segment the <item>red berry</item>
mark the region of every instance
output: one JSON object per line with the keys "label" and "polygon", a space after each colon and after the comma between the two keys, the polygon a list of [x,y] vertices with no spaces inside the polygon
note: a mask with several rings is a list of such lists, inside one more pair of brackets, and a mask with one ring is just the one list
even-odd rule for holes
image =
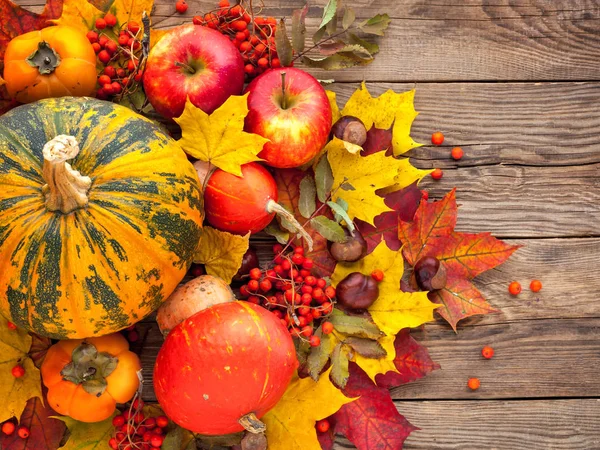
{"label": "red berry", "polygon": [[156,427],[153,431],[153,433],[157,435],[161,435],[164,434],[164,431],[162,427]]}
{"label": "red berry", "polygon": [[258,268],[254,268],[250,270],[249,274],[250,278],[254,280],[258,280],[261,278],[262,274],[261,270]]}
{"label": "red berry", "polygon": [[281,64],[279,59],[277,58],[273,58],[271,62],[271,67],[273,68],[277,68],[281,67]]}
{"label": "red berry", "polygon": [[140,25],[135,21],[130,21],[129,23],[128,21],[127,28],[128,30],[131,34],[136,35],[140,29]]}
{"label": "red berry", "polygon": [[487,359],[491,359],[494,355],[494,350],[492,347],[488,346],[484,346],[481,352],[483,357]]}
{"label": "red berry", "polygon": [[116,450],[118,449],[119,445],[116,438],[115,439],[114,437],[109,439],[108,444],[111,448],[111,449]]}
{"label": "red berry", "polygon": [[286,259],[282,261],[281,266],[284,271],[287,271],[291,269],[291,264],[289,260]]}
{"label": "red berry", "polygon": [[274,244],[272,248],[272,252],[275,254],[278,254],[282,252],[283,250],[283,246],[280,244]]}
{"label": "red berry", "polygon": [[93,44],[93,43],[98,42],[98,33],[94,31],[89,31],[86,35],[87,39],[88,37],[89,42]]}
{"label": "red berry", "polygon": [[261,291],[266,293],[272,289],[272,283],[268,279],[264,279],[259,283],[259,287]]}
{"label": "red berry", "polygon": [[13,377],[18,378],[20,378],[25,375],[25,370],[21,364],[14,366],[12,369],[12,373]]}
{"label": "red berry", "polygon": [[508,290],[511,295],[515,296],[519,295],[522,289],[520,283],[516,281],[514,281],[509,284]]}
{"label": "red berry", "polygon": [[112,82],[109,76],[107,75],[100,75],[98,79],[98,84],[102,86],[108,84],[109,84]]}
{"label": "red berry", "polygon": [[304,281],[307,286],[315,286],[317,283],[317,279],[313,276],[307,276]]}
{"label": "red berry", "polygon": [[204,18],[201,16],[194,16],[192,22],[196,25],[203,25],[204,23]]}
{"label": "red berry", "polygon": [[230,4],[228,0],[220,0],[218,4],[219,7],[222,8],[227,8],[231,5]]}
{"label": "red berry", "polygon": [[311,294],[309,293],[303,293],[301,296],[301,301],[303,305],[307,305],[307,306],[311,304],[313,299]]}
{"label": "red berry", "polygon": [[29,428],[23,425],[22,425],[18,427],[17,432],[18,436],[24,439],[28,438],[30,434],[30,432]]}
{"label": "red berry", "polygon": [[123,34],[118,37],[118,41],[119,45],[123,46],[127,46],[128,42],[129,42],[129,38],[127,35]]}
{"label": "red berry", "polygon": [[318,288],[313,289],[312,294],[313,299],[318,300],[322,298],[324,294],[323,290],[321,288],[317,287]]}
{"label": "red berry", "polygon": [[248,302],[258,305],[262,304],[261,303],[261,298],[255,295],[251,295],[247,300]]}
{"label": "red berry", "polygon": [[324,292],[326,297],[330,299],[335,298],[336,294],[336,291],[334,287],[332,286],[328,286],[325,290]]}
{"label": "red berry", "polygon": [[259,283],[257,280],[253,279],[249,281],[247,287],[248,285],[248,291],[252,292],[256,292],[259,288]]}
{"label": "red berry", "polygon": [[104,18],[98,18],[95,23],[95,27],[100,30],[106,28],[107,24]]}
{"label": "red berry", "polygon": [[327,301],[322,304],[322,310],[323,314],[327,315],[331,313],[333,309],[333,303],[328,301]]}
{"label": "red berry", "polygon": [[254,73],[254,66],[251,64],[247,64],[246,66],[245,64],[244,70],[246,74],[251,75]]}
{"label": "red berry", "polygon": [[135,423],[137,424],[142,423],[145,417],[143,413],[144,412],[137,412],[133,417],[134,424]]}
{"label": "red berry", "polygon": [[[121,68],[118,68],[116,71],[116,76],[119,78],[123,78],[126,76],[126,72],[125,69]],[[202,268],[198,265],[195,265],[194,268]]]}
{"label": "red berry", "polygon": [[320,345],[321,341],[319,337],[315,335],[314,335],[310,337],[309,342],[310,346],[315,347]]}
{"label": "red berry", "polygon": [[126,421],[125,417],[122,415],[118,415],[113,418],[112,423],[114,427],[120,427],[124,425]]}
{"label": "red berry", "polygon": [[114,27],[117,23],[117,19],[113,14],[109,13],[107,13],[104,17],[105,22],[107,27],[111,27],[110,28]]}
{"label": "red berry", "polygon": [[129,71],[130,72],[134,72],[137,67],[137,61],[134,62],[133,60],[129,59],[127,64],[127,68]]}
{"label": "red berry", "polygon": [[154,428],[156,425],[156,419],[153,417],[149,417],[151,418],[146,418],[144,422],[143,423],[147,430]]}
{"label": "red berry", "polygon": [[180,0],[176,2],[176,11],[181,14],[183,14],[187,11],[188,7],[188,5],[184,0]]}
{"label": "red berry", "polygon": [[234,20],[230,25],[231,29],[235,30],[236,31],[242,31],[242,32],[247,29],[248,24],[243,20]]}
{"label": "red berry", "polygon": [[17,328],[17,326],[13,323],[9,321],[7,321],[7,328],[10,330],[16,330]]}
{"label": "red berry", "polygon": [[258,59],[257,63],[259,67],[263,68],[267,68],[269,66],[269,62],[267,58],[263,57],[259,59]]}
{"label": "red berry", "polygon": [[443,172],[441,169],[437,168],[431,172],[431,177],[435,180],[440,180],[443,176]]}
{"label": "red berry", "polygon": [[117,72],[114,66],[106,66],[103,70],[103,74],[106,75],[111,78],[115,78],[117,73]]}
{"label": "red berry", "polygon": [[295,255],[296,254],[304,255],[305,251],[304,252],[304,247],[300,246],[295,247],[293,251]]}
{"label": "red berry", "polygon": [[4,434],[8,435],[12,435],[15,430],[16,427],[14,423],[12,422],[4,422],[2,425],[1,429]]}
{"label": "red berry", "polygon": [[314,319],[317,319],[321,317],[322,316],[322,312],[317,309],[313,309],[315,310],[312,310],[312,315]]}
{"label": "red berry", "polygon": [[542,283],[538,280],[532,280],[530,284],[530,290],[533,292],[539,292],[542,288]]}
{"label": "red berry", "polygon": [[162,444],[164,440],[164,438],[162,435],[158,435],[156,434],[152,436],[150,440],[150,444],[155,447],[160,447]]}
{"label": "red berry", "polygon": [[429,193],[426,191],[422,191],[422,199],[426,201],[429,199]]}
{"label": "red berry", "polygon": [[316,283],[317,287],[321,288],[322,289],[326,287],[327,283],[325,279],[321,278],[319,278]]}
{"label": "red berry", "polygon": [[156,418],[156,423],[158,427],[163,428],[167,427],[169,422],[168,418],[165,416],[159,416],[157,417]]}
{"label": "red berry", "polygon": [[118,442],[122,442],[125,438],[125,434],[121,432],[117,432],[115,435],[116,438]]}
{"label": "red berry", "polygon": [[305,259],[302,265],[303,268],[308,270],[312,269],[314,265],[314,261],[313,260],[309,258],[305,258]]}
{"label": "red berry", "polygon": [[330,424],[328,420],[326,419],[322,419],[324,420],[320,420],[316,423],[316,427],[317,429],[320,433],[324,433],[330,430]]}
{"label": "red berry", "polygon": [[98,44],[97,42],[92,44],[92,47],[95,53],[97,54],[101,51],[101,47],[99,43]]}
{"label": "red berry", "polygon": [[477,378],[469,378],[468,381],[468,387],[472,390],[477,390],[480,386],[480,380]]}
{"label": "red berry", "polygon": [[148,431],[147,432],[143,434],[142,439],[144,442],[148,442],[149,443],[151,439],[154,434]]}
{"label": "red berry", "polygon": [[101,50],[98,54],[98,58],[102,63],[107,64],[111,59],[111,55],[105,50]]}
{"label": "red berry", "polygon": [[109,40],[109,38],[107,36],[103,35],[99,37],[98,43],[104,48],[107,43]]}
{"label": "red berry", "polygon": [[460,160],[463,156],[463,151],[461,147],[454,147],[451,151],[451,155],[454,160]]}
{"label": "red berry", "polygon": [[292,257],[292,262],[297,265],[302,265],[305,260],[305,259],[303,255],[298,253],[294,253]]}
{"label": "red berry", "polygon": [[334,327],[332,323],[327,321],[326,321],[321,324],[322,329],[322,332],[325,334],[329,334],[333,331]]}
{"label": "red berry", "polygon": [[371,276],[375,281],[380,282],[384,279],[384,274],[382,270],[378,269],[375,269],[371,274]]}
{"label": "red berry", "polygon": [[444,141],[444,136],[440,131],[432,133],[431,142],[435,145],[441,145]]}
{"label": "red berry", "polygon": [[134,78],[137,82],[141,81],[141,80],[143,76],[143,72],[141,71],[139,72],[137,72]]}

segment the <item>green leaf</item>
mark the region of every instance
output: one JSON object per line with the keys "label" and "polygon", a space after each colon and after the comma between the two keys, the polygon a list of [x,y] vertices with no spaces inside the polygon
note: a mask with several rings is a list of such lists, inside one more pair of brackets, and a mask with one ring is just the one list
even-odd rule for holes
{"label": "green leaf", "polygon": [[304,365],[307,361],[308,355],[312,348],[309,343],[305,340],[300,339],[296,337],[293,341],[295,346],[297,358],[300,365]]}
{"label": "green leaf", "polygon": [[323,38],[326,32],[326,28],[324,27],[323,27],[317,30],[313,36],[313,40],[314,44],[318,44]]}
{"label": "green leaf", "polygon": [[274,237],[281,244],[287,244],[289,237],[289,232],[282,230],[278,225],[276,221],[272,221],[263,231],[269,235]]}
{"label": "green leaf", "polygon": [[275,33],[276,50],[282,66],[285,67],[289,66],[291,64],[293,57],[293,52],[291,43],[288,36],[284,19],[281,19],[278,27]]}
{"label": "green leaf", "polygon": [[331,22],[335,15],[336,15],[337,7],[337,0],[329,0],[324,10],[321,24],[319,26],[320,29],[324,27],[330,22]]}
{"label": "green leaf", "polygon": [[344,340],[344,343],[352,347],[357,353],[366,358],[379,359],[387,356],[387,352],[379,342],[375,340],[363,338],[355,337],[349,337]]}
{"label": "green leaf", "polygon": [[303,55],[302,62],[307,66],[313,68],[318,68],[326,70],[337,70],[354,67],[360,65],[365,65],[371,63],[374,59],[364,59],[359,55],[353,53],[339,54],[340,53],[324,58],[311,58]]}
{"label": "green leaf", "polygon": [[370,339],[379,339],[384,335],[375,324],[369,318],[354,316],[350,316],[338,310],[334,309],[333,313],[328,320],[334,325],[335,330],[346,335],[360,337]]}
{"label": "green leaf", "polygon": [[338,51],[338,53],[350,56],[354,56],[358,57],[362,59],[372,59],[373,57],[371,53],[365,48],[360,45],[356,44],[347,45]]}
{"label": "green leaf", "polygon": [[328,201],[327,204],[333,211],[335,214],[345,221],[348,229],[353,234],[355,227],[347,212],[347,209],[345,210],[338,204],[336,202]]}
{"label": "green leaf", "polygon": [[60,447],[60,450],[112,450],[108,442],[114,431],[114,427],[112,423],[113,417],[119,413],[116,410],[111,417],[101,422],[89,423],[80,422],[65,416],[54,416],[58,419],[62,420],[66,425],[70,433],[69,437],[64,446]]}
{"label": "green leaf", "polygon": [[180,450],[182,446],[183,440],[183,429],[178,426],[167,433],[161,446],[161,450]]}
{"label": "green leaf", "polygon": [[315,181],[313,177],[307,174],[301,181],[299,187],[300,193],[298,207],[300,213],[303,217],[308,219],[315,212],[316,208],[316,188]]}
{"label": "green leaf", "polygon": [[330,241],[337,242],[346,242],[346,237],[343,228],[339,224],[332,220],[322,215],[313,218],[310,223],[317,232],[326,239]]}
{"label": "green leaf", "polygon": [[338,18],[337,12],[336,12],[333,17],[325,27],[327,32],[329,36],[330,35],[334,34],[337,30],[337,26]]}
{"label": "green leaf", "polygon": [[354,10],[348,7],[346,7],[342,22],[343,29],[346,30],[353,24],[356,18],[356,16]]}
{"label": "green leaf", "polygon": [[376,43],[372,43],[365,40],[352,33],[348,33],[348,40],[350,44],[359,45],[368,51],[372,55],[376,55],[379,51],[379,47]]}
{"label": "green leaf", "polygon": [[317,196],[320,202],[324,203],[327,199],[331,191],[333,183],[333,176],[330,164],[327,157],[323,156],[318,163],[315,169],[315,180],[316,184]]}
{"label": "green leaf", "polygon": [[319,346],[315,347],[311,347],[310,353],[307,359],[309,375],[316,381],[317,381],[321,372],[329,360],[337,341],[329,334],[322,334],[320,328],[315,334],[321,338],[321,342]]}
{"label": "green leaf", "polygon": [[384,36],[384,31],[390,24],[391,20],[388,14],[379,14],[363,22],[358,26],[362,31],[366,33],[380,36]]}
{"label": "green leaf", "polygon": [[293,50],[297,53],[301,53],[305,48],[306,32],[305,19],[309,9],[308,2],[302,9],[298,9],[293,11],[292,18],[292,46]]}
{"label": "green leaf", "polygon": [[331,356],[332,368],[330,376],[332,381],[338,388],[342,389],[345,387],[349,377],[349,357],[351,350],[348,346],[338,343]]}

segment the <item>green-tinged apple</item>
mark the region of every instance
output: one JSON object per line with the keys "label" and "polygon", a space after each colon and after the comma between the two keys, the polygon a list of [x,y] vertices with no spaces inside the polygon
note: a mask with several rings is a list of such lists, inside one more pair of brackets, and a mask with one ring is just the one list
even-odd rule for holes
{"label": "green-tinged apple", "polygon": [[143,84],[145,92],[150,102],[157,112],[168,118],[178,117],[183,113],[187,97],[197,107],[209,114],[222,105],[229,96],[241,94],[244,82],[244,64],[239,52],[227,37],[212,29],[198,25],[189,24],[175,28],[158,41],[149,54],[144,74]]}
{"label": "green-tinged apple", "polygon": [[258,155],[268,165],[279,168],[287,168],[298,167],[308,162],[316,156],[327,142],[332,123],[332,111],[326,92],[317,80],[309,74],[299,69],[287,67],[267,71],[252,81],[246,90],[249,94],[248,99],[249,112],[245,121],[245,130],[262,136],[270,140]]}

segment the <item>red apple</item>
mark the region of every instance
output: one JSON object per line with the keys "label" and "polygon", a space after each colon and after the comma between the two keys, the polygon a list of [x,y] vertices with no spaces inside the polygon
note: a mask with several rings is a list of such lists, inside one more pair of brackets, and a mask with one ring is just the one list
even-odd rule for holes
{"label": "red apple", "polygon": [[240,94],[243,88],[244,78],[244,64],[239,52],[227,37],[212,29],[198,25],[188,24],[173,29],[154,46],[148,57],[143,80],[145,92],[150,102],[157,112],[168,118],[179,117],[184,110],[187,97],[196,106],[209,114],[222,105],[229,96]]}
{"label": "red apple", "polygon": [[[301,166],[315,157],[327,142],[331,127],[332,115],[330,104],[325,91],[316,79],[302,70],[287,67],[267,71],[252,81],[246,90],[249,94],[248,99],[249,112],[245,122],[245,130],[262,136],[270,140],[258,156],[271,166],[279,168],[289,168]],[[285,78],[285,88],[282,88],[282,78]]]}

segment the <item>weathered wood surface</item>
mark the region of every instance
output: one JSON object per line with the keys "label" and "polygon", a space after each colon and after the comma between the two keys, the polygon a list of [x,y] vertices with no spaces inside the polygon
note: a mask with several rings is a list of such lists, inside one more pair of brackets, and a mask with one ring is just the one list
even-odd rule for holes
{"label": "weathered wood surface", "polygon": [[[600,0],[436,0],[356,0],[349,2],[361,18],[387,11],[394,19],[386,37],[379,40],[381,52],[371,66],[335,72],[314,72],[318,77],[338,80],[332,87],[342,104],[361,80],[366,80],[372,93],[416,88],[415,106],[419,112],[412,133],[419,142],[428,143],[432,131],[441,130],[447,136],[443,147],[424,146],[409,153],[415,165],[422,168],[441,167],[445,173],[442,181],[425,180],[420,184],[436,199],[456,185],[460,208],[457,229],[470,232],[490,231],[495,235],[525,245],[505,264],[477,278],[476,285],[500,313],[462,321],[457,335],[440,321],[415,332],[416,338],[428,347],[442,369],[417,382],[392,390],[399,411],[421,430],[410,435],[404,449],[543,450],[549,449],[600,450],[600,276],[600,142]],[[188,0],[190,8],[184,17],[174,12],[174,0],[155,0],[154,25],[167,28],[190,20],[193,15],[213,9],[217,0]],[[150,317],[139,326],[145,340],[135,345],[141,352],[146,378],[145,399],[155,399],[150,381],[153,363],[162,339]],[[282,17],[303,4],[303,0],[265,0],[264,14]],[[514,278],[522,283],[525,291],[518,297],[507,295],[507,285]],[[493,360],[483,360],[479,354],[482,345],[493,345],[497,352]],[[465,388],[469,376],[479,376],[483,386],[474,393]],[[539,295],[529,292],[526,285],[535,277],[545,284]],[[449,157],[450,148],[461,145],[466,156],[457,163]],[[268,255],[268,243],[262,237],[254,241],[261,255]],[[314,30],[318,22],[316,8],[309,13],[309,28]],[[45,0],[16,0],[39,10]],[[340,439],[337,449],[352,448],[347,441]],[[313,1],[322,6],[326,0]]]}

